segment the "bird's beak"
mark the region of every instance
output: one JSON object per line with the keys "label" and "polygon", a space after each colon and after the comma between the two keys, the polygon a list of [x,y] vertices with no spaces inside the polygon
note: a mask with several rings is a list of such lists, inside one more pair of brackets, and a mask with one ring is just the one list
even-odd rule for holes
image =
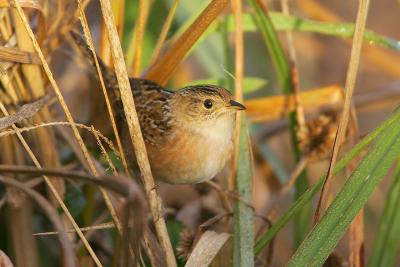
{"label": "bird's beak", "polygon": [[246,110],[246,107],[240,103],[233,100],[230,100],[229,103],[228,109],[229,108],[237,110]]}

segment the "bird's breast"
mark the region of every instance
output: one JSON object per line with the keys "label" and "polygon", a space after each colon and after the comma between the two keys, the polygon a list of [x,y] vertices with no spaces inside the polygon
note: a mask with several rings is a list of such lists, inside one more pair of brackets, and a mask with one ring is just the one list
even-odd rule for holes
{"label": "bird's breast", "polygon": [[232,137],[234,121],[228,124],[221,123],[217,125],[212,125],[198,129],[178,128],[171,135],[167,142],[161,146],[157,147],[152,146],[148,147],[148,152],[152,170],[156,178],[167,182],[176,184],[183,183],[199,183],[213,178],[216,174],[222,170],[232,153],[233,144],[232,143]]}

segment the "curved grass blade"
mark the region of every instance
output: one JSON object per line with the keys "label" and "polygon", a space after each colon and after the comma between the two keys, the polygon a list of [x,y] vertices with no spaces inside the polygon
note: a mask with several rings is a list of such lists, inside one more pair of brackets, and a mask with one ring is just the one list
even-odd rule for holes
{"label": "curved grass blade", "polygon": [[289,267],[298,266],[321,266],[344,234],[347,228],[359,211],[367,202],[370,195],[382,179],[387,173],[394,162],[400,156],[400,123],[398,122],[390,125],[388,129],[381,134],[376,142],[369,150],[367,154],[349,178],[328,209],[325,214],[303,242],[292,258],[288,265]]}
{"label": "curved grass blade", "polygon": [[[287,223],[295,214],[299,212],[304,205],[310,202],[311,198],[318,192],[322,185],[322,180],[325,175],[322,175],[319,181],[305,192],[292,206],[269,230],[264,233],[256,243],[255,248],[255,255],[259,254],[263,249],[276,235]],[[400,109],[397,109],[395,113],[383,123],[372,132],[364,138],[343,157],[337,164],[334,171],[334,175],[338,173],[353,159],[373,141],[381,134],[394,124],[400,124]]]}

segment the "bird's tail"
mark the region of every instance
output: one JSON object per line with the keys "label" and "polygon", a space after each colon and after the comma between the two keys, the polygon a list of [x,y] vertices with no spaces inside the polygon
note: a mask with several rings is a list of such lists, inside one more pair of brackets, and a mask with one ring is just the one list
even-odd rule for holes
{"label": "bird's tail", "polygon": [[[107,66],[101,58],[96,55],[100,70],[102,74],[105,85],[109,92],[113,94],[119,92],[118,87],[118,83],[115,74],[112,69]],[[89,62],[91,66],[94,67],[90,70],[96,73],[95,77],[98,77],[96,69],[96,64],[94,56],[85,39],[80,33],[71,30],[70,34],[76,44],[83,55]]]}

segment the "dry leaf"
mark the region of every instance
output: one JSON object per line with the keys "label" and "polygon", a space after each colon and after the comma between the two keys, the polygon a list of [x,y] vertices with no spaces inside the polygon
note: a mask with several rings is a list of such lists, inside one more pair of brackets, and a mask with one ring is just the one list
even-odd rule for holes
{"label": "dry leaf", "polygon": [[8,127],[15,123],[17,123],[25,119],[31,118],[32,117],[51,100],[51,96],[50,95],[46,95],[46,96],[32,103],[26,104],[24,105],[13,115],[8,116],[0,118],[0,130]]}
{"label": "dry leaf", "polygon": [[230,235],[226,233],[217,233],[213,231],[206,231],[201,237],[196,246],[193,250],[185,266],[186,267],[205,267],[209,266],[215,257],[223,246],[227,241],[229,239]]}

